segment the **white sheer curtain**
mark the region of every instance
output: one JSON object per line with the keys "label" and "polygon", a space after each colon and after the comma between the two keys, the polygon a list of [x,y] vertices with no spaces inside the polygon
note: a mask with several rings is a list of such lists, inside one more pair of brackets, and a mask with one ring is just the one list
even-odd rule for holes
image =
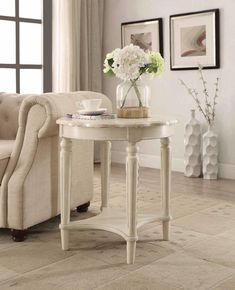
{"label": "white sheer curtain", "polygon": [[102,43],[103,21],[104,0],[53,0],[53,91],[59,92],[62,91],[89,90],[102,92]]}

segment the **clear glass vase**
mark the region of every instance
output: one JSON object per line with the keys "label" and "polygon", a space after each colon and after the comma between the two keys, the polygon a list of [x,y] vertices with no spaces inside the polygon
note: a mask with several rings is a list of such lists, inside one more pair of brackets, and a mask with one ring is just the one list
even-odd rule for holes
{"label": "clear glass vase", "polygon": [[141,80],[137,81],[125,81],[121,83],[117,86],[116,92],[117,118],[149,118],[150,96],[150,87],[145,83]]}

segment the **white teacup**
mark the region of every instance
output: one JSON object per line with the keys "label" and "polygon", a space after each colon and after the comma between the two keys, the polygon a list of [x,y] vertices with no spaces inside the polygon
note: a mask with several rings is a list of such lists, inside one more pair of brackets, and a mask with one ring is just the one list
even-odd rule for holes
{"label": "white teacup", "polygon": [[101,105],[102,101],[102,99],[88,99],[84,100],[80,101],[82,102],[77,102],[76,104],[78,108],[79,109],[83,108],[83,109],[92,111],[93,110],[95,111],[99,109]]}

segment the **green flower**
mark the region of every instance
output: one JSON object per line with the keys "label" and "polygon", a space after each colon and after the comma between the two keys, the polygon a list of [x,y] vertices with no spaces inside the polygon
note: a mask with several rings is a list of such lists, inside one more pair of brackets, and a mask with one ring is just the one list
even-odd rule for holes
{"label": "green flower", "polygon": [[112,65],[114,61],[113,58],[113,53],[108,53],[106,56],[106,58],[104,62],[104,67],[103,71],[106,75],[110,76],[114,76],[115,75],[113,71]]}
{"label": "green flower", "polygon": [[152,74],[154,76],[159,76],[164,70],[164,60],[159,52],[153,52],[153,51],[148,53],[149,61],[146,70],[146,72]]}

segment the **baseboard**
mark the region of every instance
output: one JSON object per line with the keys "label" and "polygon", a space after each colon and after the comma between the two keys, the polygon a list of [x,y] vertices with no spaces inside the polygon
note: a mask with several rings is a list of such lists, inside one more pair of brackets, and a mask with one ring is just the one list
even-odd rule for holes
{"label": "baseboard", "polygon": [[[139,162],[141,167],[155,168],[159,169],[160,167],[160,156],[151,155],[145,154],[141,154],[140,152],[139,157]],[[224,178],[231,179],[235,179],[235,165],[231,164],[220,163],[219,166],[219,177]],[[112,151],[112,162],[124,164],[126,159],[126,153],[121,151]],[[184,171],[184,164],[183,159],[176,158],[172,158],[172,169],[173,171],[182,172]]]}
{"label": "baseboard", "polygon": [[[139,162],[140,166],[145,167],[151,168],[155,168],[159,169],[161,163],[160,156],[151,155],[147,154],[141,154],[140,152],[139,157]],[[112,151],[112,162],[124,164],[126,159],[126,154],[125,152],[117,151]],[[175,158],[173,158],[172,161],[172,170],[174,171],[183,172],[184,168],[183,160]]]}

